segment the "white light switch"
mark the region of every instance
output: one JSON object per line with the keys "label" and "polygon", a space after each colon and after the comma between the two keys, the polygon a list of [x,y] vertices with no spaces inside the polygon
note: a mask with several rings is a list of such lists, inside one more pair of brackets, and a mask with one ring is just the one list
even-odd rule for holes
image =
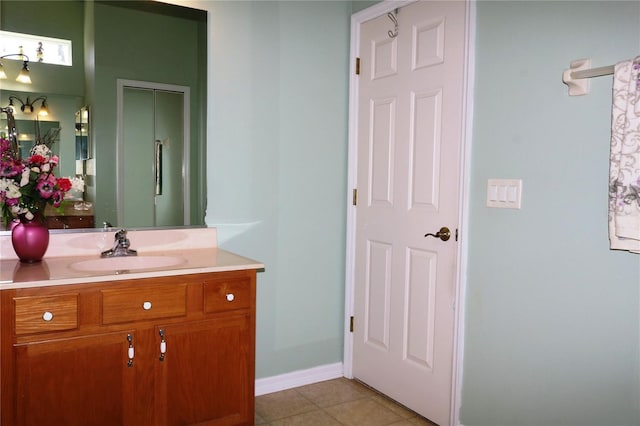
{"label": "white light switch", "polygon": [[522,180],[518,179],[489,179],[487,186],[487,198],[486,203],[487,207],[521,209]]}

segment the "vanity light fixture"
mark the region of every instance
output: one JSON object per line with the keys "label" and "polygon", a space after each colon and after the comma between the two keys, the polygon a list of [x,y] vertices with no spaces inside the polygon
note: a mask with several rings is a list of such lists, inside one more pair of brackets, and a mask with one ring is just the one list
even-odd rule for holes
{"label": "vanity light fixture", "polygon": [[39,101],[42,101],[40,108],[38,112],[38,115],[43,117],[49,115],[48,106],[46,100],[46,96],[40,96],[31,101],[29,97],[27,97],[26,101],[23,101],[18,97],[12,94],[9,98],[9,103],[8,107],[13,109],[15,112],[15,106],[13,102],[15,100],[21,104],[20,109],[24,114],[30,114],[34,112],[34,104]]}
{"label": "vanity light fixture", "polygon": [[8,54],[0,56],[0,79],[7,79],[7,76],[4,70],[1,60],[5,58],[12,57],[19,57],[23,61],[23,65],[16,79],[16,81],[21,83],[28,84],[32,83],[30,78],[28,64],[29,66],[29,60],[28,56],[20,53],[13,54]]}

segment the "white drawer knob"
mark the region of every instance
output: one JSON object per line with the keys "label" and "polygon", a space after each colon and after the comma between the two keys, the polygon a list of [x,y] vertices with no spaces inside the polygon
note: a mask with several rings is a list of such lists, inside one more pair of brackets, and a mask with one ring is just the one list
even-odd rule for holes
{"label": "white drawer knob", "polygon": [[52,312],[48,311],[47,311],[42,315],[42,319],[47,322],[52,320],[54,315],[53,314]]}
{"label": "white drawer knob", "polygon": [[235,298],[234,294],[233,293],[230,293],[226,294],[226,297],[227,301],[232,302]]}
{"label": "white drawer knob", "polygon": [[145,301],[142,306],[144,310],[150,310],[152,307],[152,303],[149,301]]}

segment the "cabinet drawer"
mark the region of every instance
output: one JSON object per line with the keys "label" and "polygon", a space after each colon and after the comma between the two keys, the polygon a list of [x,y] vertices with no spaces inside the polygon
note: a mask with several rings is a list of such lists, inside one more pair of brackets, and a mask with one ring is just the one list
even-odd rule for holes
{"label": "cabinet drawer", "polygon": [[111,324],[142,320],[184,316],[186,312],[186,284],[179,285],[144,287],[129,289],[102,290],[102,316],[103,324]]}
{"label": "cabinet drawer", "polygon": [[204,311],[208,313],[229,310],[249,308],[251,300],[250,285],[250,280],[245,278],[233,279],[222,281],[213,281],[209,282],[205,281],[204,286]]}
{"label": "cabinet drawer", "polygon": [[18,297],[14,298],[15,308],[15,331],[16,335],[54,331],[71,330],[77,328],[78,324],[78,294],[70,294],[68,295],[45,296],[39,297]]}

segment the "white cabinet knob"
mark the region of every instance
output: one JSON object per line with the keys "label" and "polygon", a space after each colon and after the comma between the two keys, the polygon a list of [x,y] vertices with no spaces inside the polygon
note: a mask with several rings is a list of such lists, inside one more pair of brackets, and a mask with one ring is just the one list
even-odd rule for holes
{"label": "white cabinet knob", "polygon": [[152,307],[152,303],[149,301],[145,301],[142,306],[144,310],[150,310]]}
{"label": "white cabinet knob", "polygon": [[43,320],[48,322],[52,320],[54,315],[53,314],[52,312],[48,311],[46,311],[42,316],[42,318]]}
{"label": "white cabinet knob", "polygon": [[234,294],[233,293],[230,293],[226,294],[226,297],[227,301],[232,302],[235,298]]}

